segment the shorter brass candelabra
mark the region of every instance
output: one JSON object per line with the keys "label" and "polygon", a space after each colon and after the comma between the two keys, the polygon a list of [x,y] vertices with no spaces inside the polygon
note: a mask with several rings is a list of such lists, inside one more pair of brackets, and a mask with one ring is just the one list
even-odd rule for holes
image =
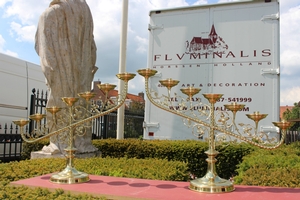
{"label": "shorter brass candelabra", "polygon": [[[124,91],[123,89],[116,99],[110,99],[108,96],[109,91],[113,90],[117,86],[109,83],[96,85],[105,93],[105,99],[100,99],[96,104],[90,101],[96,94],[89,91],[77,94],[80,96],[78,97],[63,97],[62,100],[66,105],[68,107],[62,108],[55,106],[46,108],[46,111],[52,115],[52,120],[43,126],[41,122],[47,115],[38,113],[29,116],[30,120],[27,120],[23,119],[14,121],[13,122],[20,127],[21,136],[25,142],[32,143],[53,136],[57,136],[57,138],[67,144],[67,148],[64,149],[66,153],[66,166],[64,170],[51,176],[50,181],[54,183],[65,184],[83,183],[89,181],[89,176],[87,173],[81,172],[75,169],[73,161],[75,156],[76,148],[74,145],[74,138],[82,136],[86,133],[87,129],[91,127],[91,121],[96,118],[106,115],[116,110],[125,103],[128,87],[128,81],[134,78],[135,74],[127,73],[117,74],[117,77],[125,82]],[[26,133],[23,128],[28,124],[31,119],[32,120],[36,121],[37,127],[30,133]],[[86,103],[80,104],[75,104],[82,100]],[[56,131],[48,133],[48,129]]]}
{"label": "shorter brass candelabra", "polygon": [[198,137],[207,134],[208,138],[209,149],[205,152],[208,157],[206,160],[208,164],[207,171],[204,177],[193,180],[190,183],[190,189],[198,192],[211,193],[217,193],[230,192],[234,190],[233,183],[229,180],[223,179],[218,176],[215,168],[216,158],[219,152],[215,150],[216,140],[223,141],[227,141],[232,138],[234,138],[239,141],[243,141],[265,149],[273,149],[279,147],[284,141],[286,131],[291,124],[292,123],[284,121],[280,122],[273,122],[274,125],[282,130],[281,140],[276,137],[270,137],[268,133],[258,132],[258,122],[263,119],[268,115],[255,112],[252,114],[247,114],[248,118],[254,121],[255,125],[245,124],[242,123],[236,124],[236,113],[244,108],[245,104],[239,104],[235,103],[224,105],[228,111],[217,111],[215,114],[215,104],[224,94],[216,94],[208,93],[203,95],[208,101],[210,105],[204,104],[198,97],[199,101],[193,101],[193,96],[199,93],[201,89],[192,87],[182,88],[181,92],[187,96],[187,98],[182,97],[175,93],[174,98],[179,99],[178,109],[174,109],[175,106],[171,98],[171,89],[179,83],[179,81],[170,78],[159,81],[161,85],[166,87],[168,94],[166,95],[161,95],[156,91],[149,88],[149,79],[154,76],[157,72],[156,70],[148,69],[142,69],[137,72],[145,78],[145,84],[146,94],[150,102],[159,108],[166,111],[179,116],[183,118],[184,125],[185,125],[193,129],[193,133]]}

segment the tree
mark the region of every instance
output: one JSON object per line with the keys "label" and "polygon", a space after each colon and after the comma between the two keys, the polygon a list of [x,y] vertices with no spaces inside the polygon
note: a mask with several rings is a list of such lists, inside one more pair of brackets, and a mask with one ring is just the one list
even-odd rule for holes
{"label": "tree", "polygon": [[141,138],[143,135],[143,128],[144,116],[145,104],[144,102],[136,101],[132,101],[130,104],[130,105],[126,111],[125,112],[125,121],[124,134],[125,138]]}
{"label": "tree", "polygon": [[132,101],[130,104],[129,108],[128,109],[130,113],[144,114],[145,107],[145,103],[143,102],[136,101]]}
{"label": "tree", "polygon": [[287,109],[283,114],[283,119],[288,120],[298,120],[297,122],[293,122],[293,123],[289,130],[294,131],[300,131],[300,100],[298,103],[294,103],[294,107],[291,110]]}

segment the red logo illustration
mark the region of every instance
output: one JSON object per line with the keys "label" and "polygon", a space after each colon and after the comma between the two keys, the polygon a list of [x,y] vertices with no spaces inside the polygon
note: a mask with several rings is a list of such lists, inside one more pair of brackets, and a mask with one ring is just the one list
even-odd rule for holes
{"label": "red logo illustration", "polygon": [[191,41],[186,41],[186,52],[187,54],[192,53],[203,53],[210,54],[214,52],[219,53],[225,53],[225,50],[228,50],[228,46],[225,42],[216,32],[214,25],[213,24],[210,32],[208,36],[210,37],[206,38],[198,37],[193,37]]}

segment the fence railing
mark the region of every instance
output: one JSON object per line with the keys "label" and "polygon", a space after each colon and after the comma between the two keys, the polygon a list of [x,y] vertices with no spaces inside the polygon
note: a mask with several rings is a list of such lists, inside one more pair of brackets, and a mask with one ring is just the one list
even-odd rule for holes
{"label": "fence railing", "polygon": [[[117,128],[117,112],[113,112],[106,115],[102,116],[93,120],[92,123],[93,123],[92,128],[92,139],[99,139],[116,138]],[[125,111],[124,120],[124,138],[138,138],[142,136],[143,134],[143,127],[144,115],[142,114],[134,113],[128,112],[130,111]]]}
{"label": "fence railing", "polygon": [[[47,98],[48,95],[47,90],[44,95],[44,91],[39,92],[39,89],[36,94],[36,91],[33,87],[30,102],[30,115],[38,113],[45,114],[46,112]],[[37,126],[37,125],[32,119],[29,124],[29,132],[32,132]],[[45,118],[42,123],[45,124],[46,124],[46,118]]]}
{"label": "fence railing", "polygon": [[[97,118],[92,121],[92,139],[97,139],[116,138],[117,120],[117,112],[112,112],[107,115]],[[137,138],[143,136],[143,129],[144,113],[133,113],[128,110],[125,110],[124,121],[125,126],[124,129],[124,138]],[[45,109],[47,104],[47,92],[40,92],[33,89],[31,97],[30,114],[41,113],[46,113]],[[29,125],[29,131],[31,131],[38,126],[35,121],[31,121]],[[43,124],[46,124],[46,119],[44,119]]]}
{"label": "fence railing", "polygon": [[286,135],[285,142],[285,144],[289,144],[296,141],[300,141],[300,131],[288,131]]}
{"label": "fence railing", "polygon": [[5,124],[3,128],[0,123],[0,158],[1,162],[7,162],[19,160],[21,159],[22,145],[22,140],[21,136],[18,132],[18,127],[12,124],[10,125]]}

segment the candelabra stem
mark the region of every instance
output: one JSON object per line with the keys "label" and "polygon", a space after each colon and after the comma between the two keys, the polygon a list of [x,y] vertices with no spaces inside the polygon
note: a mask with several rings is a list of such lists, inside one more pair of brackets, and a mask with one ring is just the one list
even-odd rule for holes
{"label": "candelabra stem", "polygon": [[228,180],[220,178],[217,174],[215,164],[217,161],[216,157],[219,153],[219,152],[215,150],[215,138],[214,129],[215,125],[214,112],[214,103],[211,103],[211,108],[209,137],[209,149],[204,153],[206,153],[208,157],[206,160],[208,164],[207,171],[205,176],[201,178],[193,180],[190,183],[190,189],[193,190],[200,192],[213,193],[217,193],[230,192],[234,190],[234,187],[232,182]]}
{"label": "candelabra stem", "polygon": [[76,149],[75,148],[71,149],[67,148],[68,149],[65,149],[67,155],[66,156],[66,166],[64,170],[58,173],[52,175],[50,179],[50,182],[61,184],[67,184],[82,183],[87,182],[91,179],[89,179],[89,175],[86,173],[78,171],[74,168],[74,158]]}
{"label": "candelabra stem", "polygon": [[213,152],[215,152],[215,141],[214,138],[215,140],[214,136],[215,138],[214,131],[215,124],[214,111],[214,103],[211,103],[211,108],[210,123],[209,139],[209,150]]}
{"label": "candelabra stem", "polygon": [[258,133],[258,122],[256,120],[255,125],[255,135],[259,134]]}
{"label": "candelabra stem", "polygon": [[[70,184],[87,182],[90,180],[88,174],[83,172],[77,171],[74,167],[74,161],[75,153],[77,149],[74,146],[74,132],[75,127],[70,127],[69,131],[68,146],[65,150],[66,152],[66,167],[63,171],[56,174],[53,174],[50,179],[50,182],[62,184]],[[73,106],[69,106],[69,124],[71,125],[73,122],[73,114],[74,116],[73,110]]]}

